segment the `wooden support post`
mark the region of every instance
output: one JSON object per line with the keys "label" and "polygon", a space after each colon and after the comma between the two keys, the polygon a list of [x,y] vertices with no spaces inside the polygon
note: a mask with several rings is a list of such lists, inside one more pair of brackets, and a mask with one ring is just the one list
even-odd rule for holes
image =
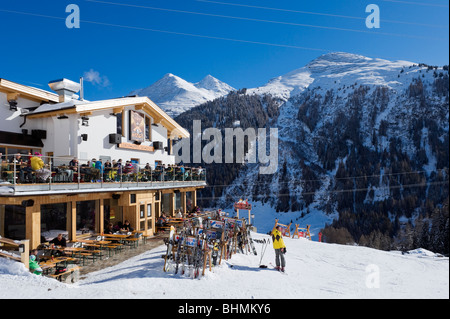
{"label": "wooden support post", "polygon": [[175,202],[176,198],[175,197],[175,193],[173,192],[171,193],[170,194],[170,212],[167,214],[171,217],[174,217],[175,209]]}
{"label": "wooden support post", "polygon": [[223,256],[226,261],[227,257],[227,247],[226,243],[221,243],[221,251],[219,263],[220,266]]}
{"label": "wooden support post", "polygon": [[[100,198],[102,199],[99,199],[99,204],[98,202],[99,207],[98,211],[96,207],[96,213],[97,211],[98,213],[98,227],[99,229],[97,230],[98,232],[99,233],[104,231],[104,199]],[[97,207],[97,204],[96,205]]]}
{"label": "wooden support post", "polygon": [[24,250],[21,254],[21,261],[25,266],[28,270],[29,268],[29,259],[30,245],[30,241],[28,240],[23,240],[22,243],[23,246],[24,244]]}
{"label": "wooden support post", "polygon": [[212,251],[208,249],[206,249],[202,252],[204,252],[203,269],[202,274],[203,277],[205,275],[206,265],[208,258],[209,260],[209,271],[213,270],[212,269]]}
{"label": "wooden support post", "polygon": [[0,236],[4,237],[5,235],[5,231],[6,227],[5,222],[5,206],[7,205],[0,205]]}
{"label": "wooden support post", "polygon": [[75,201],[70,201],[72,202],[68,203],[68,208],[70,205],[70,210],[68,214],[70,214],[70,223],[70,227],[68,232],[69,234],[69,240],[74,241],[77,239],[76,232],[76,222],[77,218],[76,213],[77,212],[76,207],[77,202]]}
{"label": "wooden support post", "polygon": [[192,192],[192,197],[193,207],[197,206],[197,192],[198,191],[194,190]]}
{"label": "wooden support post", "polygon": [[33,249],[38,247],[41,241],[41,218],[40,205],[35,205],[30,207],[26,207],[26,236],[30,241],[29,246]]}
{"label": "wooden support post", "polygon": [[181,192],[181,206],[183,217],[184,219],[186,216],[186,194],[188,193],[184,192]]}

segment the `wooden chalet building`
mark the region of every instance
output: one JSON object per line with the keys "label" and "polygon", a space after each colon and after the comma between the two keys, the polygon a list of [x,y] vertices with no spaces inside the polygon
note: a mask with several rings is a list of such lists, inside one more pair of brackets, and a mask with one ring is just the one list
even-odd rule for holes
{"label": "wooden chalet building", "polygon": [[[178,211],[184,214],[196,205],[197,190],[206,186],[206,172],[200,168],[185,167],[175,167],[175,157],[172,153],[172,140],[189,137],[189,133],[147,97],[127,97],[98,101],[88,101],[76,95],[82,88],[81,84],[66,79],[50,82],[51,92],[0,79],[0,236],[17,240],[29,239],[31,248],[35,248],[43,241],[59,232],[64,232],[70,241],[91,234],[102,233],[108,224],[115,224],[128,220],[133,228],[151,236],[155,231],[155,221],[163,211],[172,216]],[[50,178],[41,181],[37,172],[30,167],[29,159],[35,157],[41,158],[50,172]],[[94,162],[100,160],[104,166],[107,162],[112,164],[122,159],[121,169],[116,167],[95,169]],[[78,159],[78,166],[69,166],[74,157]],[[127,160],[131,169],[124,170]]]}

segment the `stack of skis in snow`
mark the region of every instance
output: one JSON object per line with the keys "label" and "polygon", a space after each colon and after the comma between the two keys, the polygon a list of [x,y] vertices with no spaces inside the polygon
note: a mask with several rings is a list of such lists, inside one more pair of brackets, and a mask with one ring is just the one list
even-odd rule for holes
{"label": "stack of skis in snow", "polygon": [[164,265],[164,271],[169,272],[173,271],[175,274],[188,275],[193,278],[197,278],[200,274],[204,275],[207,268],[211,269],[212,265],[221,264],[222,260],[229,260],[234,253],[250,253],[257,254],[250,232],[250,229],[246,223],[245,219],[239,219],[227,217],[220,211],[205,214],[200,217],[195,217],[183,220],[183,225],[177,228],[172,226],[170,231],[169,238],[166,239],[167,253],[163,256],[165,260]]}

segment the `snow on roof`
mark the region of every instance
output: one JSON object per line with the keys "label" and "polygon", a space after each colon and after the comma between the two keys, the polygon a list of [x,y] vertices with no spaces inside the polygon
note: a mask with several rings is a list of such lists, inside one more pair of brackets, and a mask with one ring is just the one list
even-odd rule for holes
{"label": "snow on roof", "polygon": [[78,105],[88,103],[88,101],[72,100],[70,101],[53,104],[44,104],[40,106],[35,110],[34,111],[29,113],[30,114],[35,114],[49,112],[73,108]]}
{"label": "snow on roof", "polygon": [[10,183],[4,182],[0,182],[0,194],[9,194],[14,193],[14,189]]}

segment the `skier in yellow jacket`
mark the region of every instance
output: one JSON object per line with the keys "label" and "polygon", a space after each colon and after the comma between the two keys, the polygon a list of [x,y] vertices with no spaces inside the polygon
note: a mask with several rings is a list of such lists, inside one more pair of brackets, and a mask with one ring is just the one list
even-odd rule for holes
{"label": "skier in yellow jacket", "polygon": [[286,252],[286,247],[282,237],[281,226],[275,226],[271,234],[272,235],[273,247],[275,249],[276,257],[276,269],[281,271],[284,272],[285,270],[285,260],[284,255]]}

